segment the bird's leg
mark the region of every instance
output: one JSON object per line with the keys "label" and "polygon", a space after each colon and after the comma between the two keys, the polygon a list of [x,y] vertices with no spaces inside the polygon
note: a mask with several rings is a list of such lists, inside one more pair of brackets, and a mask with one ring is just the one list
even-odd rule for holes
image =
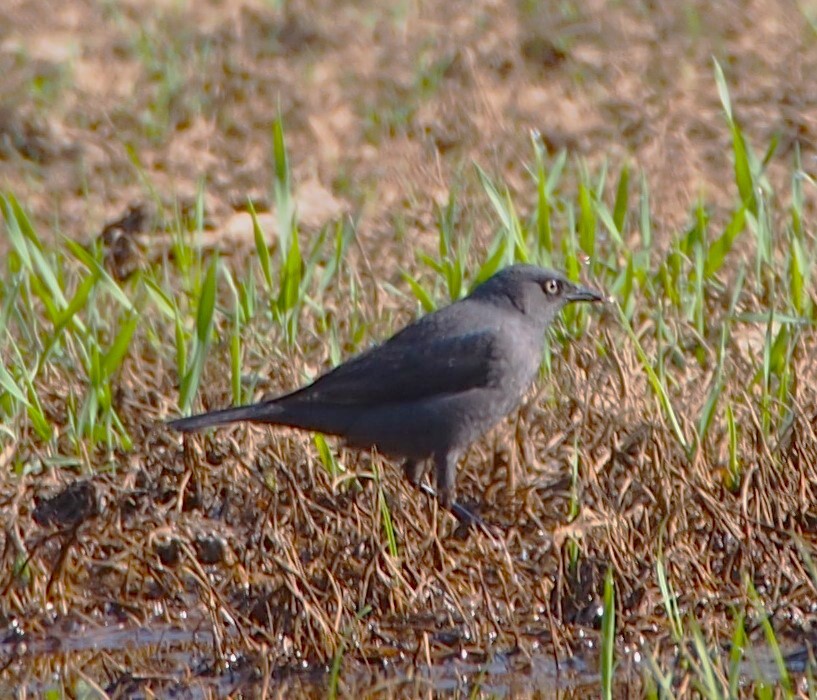
{"label": "bird's leg", "polygon": [[451,511],[454,501],[455,494],[456,472],[458,456],[455,452],[447,451],[435,454],[437,497],[442,506]]}
{"label": "bird's leg", "polygon": [[413,486],[419,488],[424,471],[424,463],[422,460],[408,459],[403,463],[403,471],[406,478]]}
{"label": "bird's leg", "polygon": [[[448,489],[448,496],[450,503],[446,505],[435,490],[428,484],[422,481],[425,464],[422,460],[407,459],[403,465],[403,471],[407,479],[412,485],[431,497],[437,499],[459,522],[468,527],[477,527],[492,534],[481,518],[473,513],[453,499],[453,478]],[[438,488],[441,482],[440,475],[440,459],[445,460],[441,463],[446,465],[451,464],[450,471],[445,472],[445,480],[455,475],[457,455],[446,456],[435,458],[437,469]]]}

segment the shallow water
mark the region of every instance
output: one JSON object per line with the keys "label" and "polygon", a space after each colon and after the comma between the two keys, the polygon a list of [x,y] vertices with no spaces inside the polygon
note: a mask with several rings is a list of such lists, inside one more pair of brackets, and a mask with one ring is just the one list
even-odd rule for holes
{"label": "shallow water", "polygon": [[[331,680],[331,669],[303,664],[300,668],[268,669],[266,680],[260,663],[236,656],[221,664],[213,663],[215,639],[212,631],[203,625],[198,629],[169,625],[137,627],[121,624],[80,629],[68,634],[56,634],[35,639],[13,634],[0,644],[0,697],[10,696],[24,689],[38,695],[55,686],[75,690],[68,678],[60,678],[60,669],[82,666],[83,676],[104,689],[131,694],[122,684],[130,682],[139,694],[172,689],[175,697],[223,697],[238,690],[254,692],[264,687],[275,695],[325,696]],[[341,694],[375,694],[393,697],[412,697],[422,694],[470,694],[477,690],[495,697],[535,696],[540,697],[592,697],[598,693],[600,683],[595,655],[590,651],[557,660],[543,651],[530,656],[519,653],[496,653],[484,659],[463,652],[435,664],[417,664],[403,655],[392,661],[357,661],[350,655],[345,658],[338,679]],[[752,649],[741,664],[741,675],[748,683],[761,678],[772,684],[780,679],[773,654]],[[639,653],[630,658],[617,658],[617,685],[639,688],[644,670]],[[810,660],[807,647],[790,649],[784,656],[790,674],[804,674]],[[118,678],[110,673],[110,665],[95,670],[94,659],[114,660],[122,675]],[[151,664],[161,664],[162,674],[151,674]],[[152,676],[159,685],[141,681]]]}

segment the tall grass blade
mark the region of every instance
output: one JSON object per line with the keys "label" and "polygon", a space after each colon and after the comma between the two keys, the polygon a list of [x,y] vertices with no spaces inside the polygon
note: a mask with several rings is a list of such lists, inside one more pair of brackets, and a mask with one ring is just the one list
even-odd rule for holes
{"label": "tall grass blade", "polygon": [[625,227],[628,210],[629,184],[629,178],[630,172],[629,168],[626,164],[622,169],[616,191],[613,212],[613,223],[616,231],[623,233]]}
{"label": "tall grass blade", "polygon": [[[201,289],[196,318],[196,329],[195,346],[191,365],[184,375],[180,383],[180,404],[183,414],[188,411],[197,390],[207,353],[214,316],[215,308],[218,256],[212,258],[207,270]],[[180,365],[185,364],[184,358],[176,355]]]}
{"label": "tall grass blade", "polygon": [[426,313],[430,313],[436,309],[436,304],[428,293],[419,283],[416,279],[404,271],[402,277],[409,286],[414,295],[420,303]]}
{"label": "tall grass blade", "polygon": [[101,377],[103,381],[107,381],[119,368],[129,349],[131,340],[140,320],[140,316],[136,313],[131,313],[117,334],[113,343],[101,358]]}
{"label": "tall grass blade", "polygon": [[739,690],[741,679],[741,665],[747,641],[744,622],[745,618],[743,612],[740,612],[736,621],[734,631],[731,640],[729,654],[729,673],[728,677],[730,698],[737,698],[739,694]]}
{"label": "tall grass blade", "polygon": [[258,255],[258,260],[266,285],[267,292],[270,293],[273,287],[273,278],[269,251],[263,231],[261,227],[252,201],[248,199],[248,209],[252,220],[255,249]]}
{"label": "tall grass blade", "polygon": [[613,694],[614,666],[614,657],[616,622],[615,605],[615,591],[612,568],[608,567],[604,582],[603,603],[602,624],[600,644],[600,665],[602,698],[606,700],[612,700]]}
{"label": "tall grass blade", "polygon": [[677,440],[685,452],[689,453],[689,444],[684,434],[666,389],[656,373],[629,322],[625,316],[621,306],[617,304],[620,320],[627,335],[634,347],[639,360],[647,375],[650,385],[653,390]]}

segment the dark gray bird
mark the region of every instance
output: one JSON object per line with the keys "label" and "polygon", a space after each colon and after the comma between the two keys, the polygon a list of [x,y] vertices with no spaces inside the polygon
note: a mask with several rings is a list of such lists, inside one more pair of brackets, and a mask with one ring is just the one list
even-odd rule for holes
{"label": "dark gray bird", "polygon": [[504,269],[477,287],[467,297],[423,317],[383,342],[329,371],[310,384],[291,393],[256,404],[219,410],[169,422],[170,427],[187,432],[240,421],[288,426],[342,437],[351,448],[375,448],[383,454],[406,459],[403,470],[413,485],[420,486],[426,460],[433,460],[436,470],[437,496],[441,504],[459,516],[466,511],[454,503],[457,461],[466,448],[516,407],[535,378],[541,361],[545,330],[568,302],[605,300],[599,292],[574,284],[557,272],[521,263]]}

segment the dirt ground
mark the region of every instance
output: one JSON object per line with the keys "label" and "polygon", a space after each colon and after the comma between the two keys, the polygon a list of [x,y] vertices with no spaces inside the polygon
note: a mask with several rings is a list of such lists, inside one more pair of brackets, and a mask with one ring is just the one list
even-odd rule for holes
{"label": "dirt ground", "polygon": [[347,6],[330,3],[200,2],[57,2],[11,0],[0,7],[0,88],[4,97],[0,118],[0,182],[25,202],[42,228],[83,239],[155,190],[166,207],[192,198],[204,181],[209,219],[218,227],[249,199],[268,199],[271,177],[270,124],[279,109],[284,116],[295,182],[314,185],[316,194],[300,213],[305,221],[320,224],[340,208],[352,212],[372,244],[394,248],[395,220],[415,237],[429,236],[432,206],[469,177],[472,161],[520,186],[530,154],[529,131],[538,130],[553,153],[564,148],[590,165],[630,162],[647,173],[659,231],[670,232],[684,222],[695,199],[733,201],[729,141],[713,77],[712,56],[723,64],[738,116],[760,151],[779,133],[783,154],[798,141],[808,165],[815,152],[814,32],[794,2],[656,3],[406,3],[385,11],[378,3]]}
{"label": "dirt ground", "polygon": [[[796,144],[806,173],[817,171],[817,29],[817,3],[772,0],[575,2],[265,2],[261,0],[3,0],[0,11],[0,190],[15,193],[44,239],[90,241],[132,207],[147,211],[139,255],[150,261],[166,243],[165,223],[204,193],[206,227],[222,252],[244,266],[252,241],[241,215],[250,199],[261,213],[272,209],[271,122],[282,114],[303,236],[346,216],[355,222],[357,264],[379,285],[403,286],[399,270],[418,268],[416,253],[437,246],[436,208],[456,192],[477,247],[484,250],[496,225],[473,165],[506,182],[522,208],[530,203],[531,132],[539,132],[551,156],[566,148],[573,167],[616,172],[627,162],[648,181],[658,248],[685,226],[699,198],[718,215],[736,202],[730,136],[713,76],[713,56],[726,74],[736,118],[759,153],[780,139],[768,176],[786,193]],[[598,368],[592,342],[582,342],[555,361],[561,392],[545,388],[509,423],[471,452],[464,491],[514,533],[504,545],[455,535],[451,524],[401,482],[395,469],[385,477],[405,556],[395,563],[377,529],[380,492],[372,486],[341,491],[318,466],[310,437],[243,429],[182,453],[179,440],[155,426],[174,411],[174,381],[149,359],[122,380],[134,450],[116,456],[119,466],[64,492],[77,474],[53,470],[40,477],[1,476],[6,563],[11,570],[16,546],[42,568],[42,585],[23,586],[10,574],[1,576],[2,674],[32,682],[59,668],[115,693],[216,678],[208,693],[230,692],[225,667],[237,686],[312,663],[328,663],[341,648],[375,675],[390,663],[440,662],[493,647],[551,651],[560,659],[585,646],[582,627],[595,628],[601,577],[610,561],[620,575],[623,649],[633,651],[654,632],[661,607],[655,588],[643,585],[655,566],[647,551],[665,537],[690,606],[712,615],[712,630],[730,634],[730,596],[742,595],[746,572],[783,609],[782,637],[812,636],[817,613],[797,547],[783,535],[797,522],[800,534],[814,537],[815,421],[805,412],[784,463],[798,471],[763,472],[733,504],[704,475],[710,463],[692,464],[655,436],[634,395],[646,386],[641,376],[623,389],[610,367]],[[206,641],[187,640],[185,656],[122,651],[61,646],[59,641],[104,624],[160,628],[158,623],[200,629]],[[583,519],[570,525],[564,472],[577,440],[583,445]],[[273,369],[270,381],[279,390],[326,357],[308,351],[297,369]],[[567,572],[565,540],[588,541],[580,572]],[[814,364],[801,358],[801,406],[813,399]],[[508,493],[530,463],[545,480],[528,485],[521,500]],[[351,473],[378,471],[368,455],[342,455]],[[775,529],[733,524],[731,514],[748,510]],[[639,374],[637,359],[622,352],[619,372],[630,379]],[[389,314],[412,311],[398,300],[388,300]],[[60,492],[65,500],[39,510],[37,504]],[[355,617],[363,608],[375,610],[371,624]],[[475,465],[488,463],[500,477],[476,472]],[[13,646],[23,637],[36,661]],[[226,385],[207,398],[229,401]],[[612,338],[602,318],[602,342]],[[672,645],[657,640],[658,656]]]}

